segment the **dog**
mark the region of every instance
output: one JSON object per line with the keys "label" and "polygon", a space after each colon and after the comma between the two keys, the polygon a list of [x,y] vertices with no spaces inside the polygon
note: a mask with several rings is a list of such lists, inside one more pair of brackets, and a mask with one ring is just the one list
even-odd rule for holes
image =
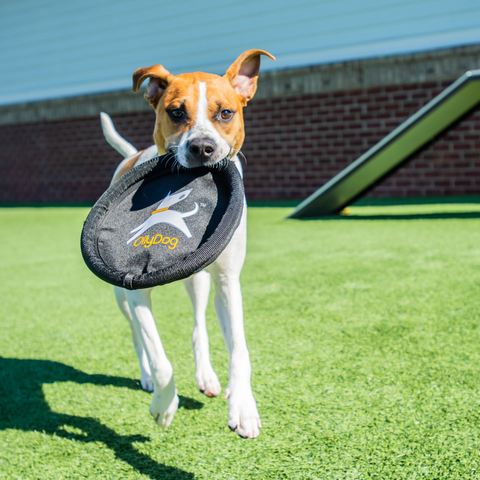
{"label": "dog", "polygon": [[[154,146],[139,152],[117,133],[108,115],[101,113],[103,133],[108,142],[125,157],[114,173],[112,183],[134,167],[158,155],[170,154],[184,168],[214,167],[233,161],[242,175],[242,168],[238,155],[244,140],[243,108],[256,92],[261,55],[276,59],[264,50],[248,50],[238,57],[223,76],[199,72],[174,76],[161,65],[137,69],[133,76],[133,91],[137,93],[144,81],[149,80],[144,96],[156,112],[156,118],[153,136]],[[193,304],[194,322],[192,340],[196,366],[196,379],[199,390],[209,397],[219,396],[222,388],[210,360],[208,336],[206,326],[206,310],[212,280],[215,287],[215,309],[230,358],[229,377],[225,395],[229,402],[228,427],[244,438],[257,438],[262,425],[251,387],[251,367],[244,331],[241,287],[239,279],[246,253],[246,202],[244,208],[241,222],[228,245],[216,261],[204,270],[183,281]],[[171,365],[164,350],[151,310],[151,289],[129,290],[115,287],[115,295],[119,308],[129,322],[134,346],[140,364],[142,389],[154,392],[150,412],[156,423],[165,430],[170,426],[179,403]],[[171,205],[180,199],[167,197],[162,201]],[[157,212],[164,210],[161,203]]]}

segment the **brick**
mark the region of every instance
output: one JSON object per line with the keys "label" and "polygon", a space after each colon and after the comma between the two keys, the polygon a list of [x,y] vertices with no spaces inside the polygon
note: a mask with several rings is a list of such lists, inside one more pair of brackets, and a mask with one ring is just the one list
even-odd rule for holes
{"label": "brick", "polygon": [[[242,150],[248,159],[245,169],[245,186],[248,199],[300,199],[313,192],[442,90],[448,83],[431,82],[320,94],[311,94],[280,99],[252,100],[245,110],[246,140]],[[0,126],[0,200],[4,202],[95,201],[108,185],[112,174],[121,158],[103,139],[98,117],[85,117],[72,120]],[[460,195],[480,192],[480,112],[479,108],[453,130],[437,140],[408,164],[372,191],[370,196],[443,195]],[[112,116],[119,133],[139,148],[151,145],[154,120],[154,112],[138,112]]]}

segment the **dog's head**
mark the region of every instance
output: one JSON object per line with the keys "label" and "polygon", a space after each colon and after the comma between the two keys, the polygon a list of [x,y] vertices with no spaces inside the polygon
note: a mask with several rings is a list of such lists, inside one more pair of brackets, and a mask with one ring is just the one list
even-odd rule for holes
{"label": "dog's head", "polygon": [[200,72],[173,76],[161,65],[137,69],[133,76],[133,91],[137,92],[144,81],[148,78],[149,82],[144,96],[156,111],[156,123],[153,137],[160,154],[170,153],[175,154],[178,162],[183,166],[189,168],[200,166],[212,166],[236,155],[242,146],[244,138],[243,108],[256,92],[261,54],[275,60],[273,56],[263,50],[248,50],[241,55],[228,69],[223,77]]}

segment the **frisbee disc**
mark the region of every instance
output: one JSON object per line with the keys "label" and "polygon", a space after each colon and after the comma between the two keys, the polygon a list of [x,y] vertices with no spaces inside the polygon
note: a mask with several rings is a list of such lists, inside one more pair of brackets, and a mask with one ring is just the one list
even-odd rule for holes
{"label": "frisbee disc", "polygon": [[135,167],[110,186],[93,207],[85,222],[81,238],[81,248],[84,261],[93,273],[106,282],[128,289],[148,288],[186,278],[206,267],[218,257],[229,243],[241,220],[244,202],[243,181],[234,163],[230,161],[223,169],[209,169],[204,167],[172,169],[168,162],[168,155],[155,158]]}

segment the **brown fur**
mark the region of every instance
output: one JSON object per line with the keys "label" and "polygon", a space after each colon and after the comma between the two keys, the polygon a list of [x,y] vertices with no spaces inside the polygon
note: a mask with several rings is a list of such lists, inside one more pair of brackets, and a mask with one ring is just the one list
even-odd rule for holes
{"label": "brown fur", "polygon": [[126,162],[124,163],[115,175],[113,179],[112,178],[112,183],[113,183],[126,173],[129,171],[135,166],[136,162],[140,156],[143,152],[143,150],[138,152],[133,156]]}
{"label": "brown fur", "polygon": [[[232,158],[240,149],[244,140],[243,115],[242,109],[255,94],[260,63],[260,56],[265,55],[272,59],[276,59],[272,55],[262,50],[249,50],[240,55],[237,59],[229,68],[223,78],[217,75],[199,72],[184,74],[173,76],[161,65],[138,69],[133,76],[133,90],[137,92],[145,79],[149,78],[150,82],[146,90],[145,97],[156,111],[156,120],[153,138],[160,154],[166,154],[166,144],[175,145],[184,133],[193,127],[196,119],[198,99],[198,82],[205,82],[207,86],[208,108],[209,119],[230,147]],[[187,112],[187,118],[181,123],[174,122],[170,117],[167,110],[181,107]],[[234,114],[231,121],[225,122],[220,121],[218,117],[220,112],[225,109],[231,110]]]}

